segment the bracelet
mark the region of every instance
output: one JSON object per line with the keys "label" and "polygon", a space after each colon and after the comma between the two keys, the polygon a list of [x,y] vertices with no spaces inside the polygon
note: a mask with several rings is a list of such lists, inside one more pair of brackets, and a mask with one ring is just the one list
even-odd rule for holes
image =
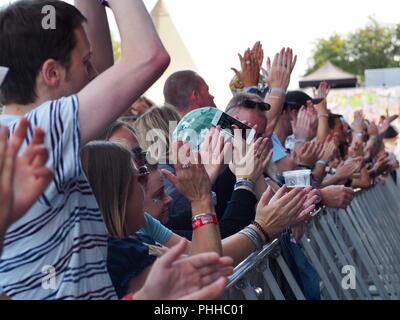
{"label": "bracelet", "polygon": [[264,242],[260,235],[257,233],[258,232],[249,226],[238,233],[241,234],[242,234],[249,238],[254,245],[257,251],[261,250],[263,247],[265,243]]}
{"label": "bracelet", "polygon": [[318,160],[316,163],[317,166],[319,164],[325,167],[328,165],[328,161],[322,160]]}
{"label": "bracelet", "polygon": [[294,144],[305,144],[306,142],[306,140],[304,139],[299,139],[295,137],[294,140]]}
{"label": "bracelet", "polygon": [[325,117],[329,118],[329,115],[327,114],[318,114],[318,118]]}
{"label": "bracelet", "polygon": [[253,225],[264,235],[266,243],[270,243],[271,241],[271,239],[269,235],[259,223],[255,221],[253,221],[252,224]]}
{"label": "bracelet", "polygon": [[271,88],[270,91],[271,95],[273,93],[277,93],[281,94],[285,96],[286,94],[286,89],[282,88]]}
{"label": "bracelet", "polygon": [[214,224],[216,225],[218,224],[218,220],[216,214],[208,213],[204,214],[199,214],[192,218],[192,227],[193,231],[194,231],[202,227],[210,224]]}
{"label": "bracelet", "polygon": [[248,179],[239,179],[236,183],[234,187],[234,190],[236,190],[241,187],[247,187],[251,189],[253,192],[255,189],[255,183],[252,181]]}

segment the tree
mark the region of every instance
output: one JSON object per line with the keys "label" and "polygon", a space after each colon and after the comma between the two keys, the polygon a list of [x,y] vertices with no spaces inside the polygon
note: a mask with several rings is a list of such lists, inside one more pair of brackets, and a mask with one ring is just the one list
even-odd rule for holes
{"label": "tree", "polygon": [[118,40],[117,41],[113,35],[112,38],[112,43],[114,55],[114,61],[117,62],[119,60],[121,52],[121,44]]}
{"label": "tree", "polygon": [[358,75],[364,80],[364,69],[385,68],[400,67],[400,24],[392,26],[382,26],[375,20],[371,18],[366,27],[358,30],[344,37],[338,34],[333,35],[327,39],[319,39],[316,44],[306,75],[313,72],[329,61],[346,71]]}

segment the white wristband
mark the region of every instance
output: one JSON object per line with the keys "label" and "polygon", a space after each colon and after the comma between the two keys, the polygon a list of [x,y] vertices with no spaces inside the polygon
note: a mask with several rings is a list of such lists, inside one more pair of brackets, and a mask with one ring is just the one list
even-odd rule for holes
{"label": "white wristband", "polygon": [[271,88],[270,91],[271,95],[273,93],[280,93],[278,94],[286,95],[286,89],[280,88]]}

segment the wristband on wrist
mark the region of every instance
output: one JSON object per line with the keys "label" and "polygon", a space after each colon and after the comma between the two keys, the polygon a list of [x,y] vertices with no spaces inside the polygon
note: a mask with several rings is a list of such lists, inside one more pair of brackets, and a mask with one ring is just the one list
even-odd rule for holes
{"label": "wristband on wrist", "polygon": [[318,160],[316,163],[317,166],[318,164],[324,166],[324,167],[328,165],[328,161],[322,160]]}
{"label": "wristband on wrist", "polygon": [[132,293],[128,294],[122,298],[122,300],[129,301],[134,300],[134,297],[136,293]]}
{"label": "wristband on wrist", "polygon": [[253,192],[255,189],[255,183],[252,181],[248,179],[239,179],[236,183],[234,189],[235,190],[236,190],[241,187],[245,187],[250,188]]}
{"label": "wristband on wrist", "polygon": [[271,241],[271,239],[269,235],[259,223],[255,221],[253,221],[252,224],[253,225],[264,235],[266,243],[270,243]]}
{"label": "wristband on wrist", "polygon": [[202,227],[210,224],[214,224],[216,225],[218,224],[218,220],[216,214],[210,213],[203,213],[205,214],[200,214],[193,217],[192,220],[192,227],[193,231],[194,231]]}
{"label": "wristband on wrist", "polygon": [[257,251],[261,250],[263,247],[265,243],[261,237],[257,232],[257,231],[252,228],[249,226],[238,233],[241,234],[242,234],[249,238],[250,240],[254,245]]}
{"label": "wristband on wrist", "polygon": [[282,88],[271,88],[270,90],[270,94],[277,93],[285,96],[286,94],[286,89]]}
{"label": "wristband on wrist", "polygon": [[306,142],[306,140],[304,139],[300,139],[295,137],[294,142],[294,144],[305,144]]}
{"label": "wristband on wrist", "polygon": [[318,114],[318,118],[324,117],[329,118],[329,115],[326,113],[320,113],[322,114]]}

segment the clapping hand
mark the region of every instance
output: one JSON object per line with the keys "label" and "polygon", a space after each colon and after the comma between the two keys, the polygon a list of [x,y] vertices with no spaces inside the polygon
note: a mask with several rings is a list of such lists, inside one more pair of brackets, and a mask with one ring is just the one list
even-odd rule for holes
{"label": "clapping hand", "polygon": [[286,90],[289,86],[291,75],[296,64],[297,60],[297,56],[293,56],[293,50],[290,48],[283,48],[280,52],[276,54],[272,63],[270,58],[267,59],[267,64],[266,68],[263,72],[266,78],[266,82],[270,88],[280,88]]}
{"label": "clapping hand", "polygon": [[[44,144],[44,134],[41,129],[35,128],[32,140],[21,156],[16,157],[15,167],[14,186],[13,190],[14,194],[14,201],[11,221],[12,223],[20,219],[31,207],[45,190],[49,184],[53,177],[53,173],[45,166],[48,159],[48,152]],[[17,154],[22,145],[25,140],[29,124],[27,118],[22,118],[14,133],[10,139],[11,148],[13,153]]]}
{"label": "clapping hand", "polygon": [[204,166],[201,162],[201,156],[190,149],[190,144],[184,143],[180,140],[173,143],[173,158],[175,162],[176,176],[167,170],[162,170],[163,175],[170,180],[170,181],[177,189],[183,195],[191,202],[200,202],[209,200],[211,192],[211,184],[210,179],[206,171]]}
{"label": "clapping hand", "polygon": [[225,288],[228,282],[227,277],[233,273],[232,259],[228,257],[219,257],[217,253],[204,253],[181,259],[181,255],[185,252],[187,245],[187,241],[181,241],[179,244],[172,248],[162,257],[155,262],[142,289],[135,295],[135,299],[140,300],[174,300],[178,299],[185,300],[204,300],[219,299],[223,294]]}
{"label": "clapping hand", "polygon": [[214,184],[218,177],[225,167],[224,165],[224,161],[226,158],[227,153],[232,147],[231,143],[225,143],[225,136],[223,132],[218,128],[212,128],[207,135],[205,139],[200,148],[200,154],[202,162],[209,177],[212,185]]}

